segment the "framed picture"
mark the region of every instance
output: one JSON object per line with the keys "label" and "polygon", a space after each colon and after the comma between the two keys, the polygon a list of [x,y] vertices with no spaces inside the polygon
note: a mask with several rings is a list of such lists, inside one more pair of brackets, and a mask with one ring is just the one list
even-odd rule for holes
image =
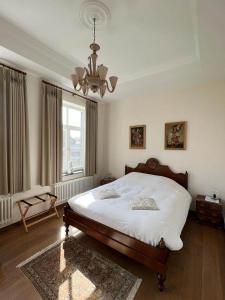
{"label": "framed picture", "polygon": [[145,149],[146,147],[146,125],[139,125],[135,126],[130,126],[130,135],[129,140],[130,149]]}
{"label": "framed picture", "polygon": [[186,148],[186,131],[187,123],[184,121],[180,122],[166,123],[165,126],[165,149],[168,150],[185,150]]}

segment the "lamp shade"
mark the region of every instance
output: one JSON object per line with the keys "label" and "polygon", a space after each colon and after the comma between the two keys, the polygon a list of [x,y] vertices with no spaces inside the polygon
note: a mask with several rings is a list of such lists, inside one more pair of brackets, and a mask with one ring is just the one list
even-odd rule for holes
{"label": "lamp shade", "polygon": [[88,93],[88,88],[86,84],[82,86],[82,91],[84,95],[87,95]]}
{"label": "lamp shade", "polygon": [[118,77],[114,76],[112,76],[110,77],[109,78],[113,91],[115,88],[117,83]]}
{"label": "lamp shade", "polygon": [[103,97],[106,91],[106,84],[102,84],[104,85],[101,85],[99,89],[100,95],[102,97]]}
{"label": "lamp shade", "polygon": [[98,68],[98,70],[99,76],[101,80],[105,80],[108,70],[108,68],[106,66],[102,65],[101,64]]}
{"label": "lamp shade", "polygon": [[76,74],[72,74],[71,76],[74,88],[76,89],[76,87],[78,83],[78,75]]}
{"label": "lamp shade", "polygon": [[75,70],[77,74],[79,80],[82,80],[85,72],[85,69],[81,67],[76,67]]}

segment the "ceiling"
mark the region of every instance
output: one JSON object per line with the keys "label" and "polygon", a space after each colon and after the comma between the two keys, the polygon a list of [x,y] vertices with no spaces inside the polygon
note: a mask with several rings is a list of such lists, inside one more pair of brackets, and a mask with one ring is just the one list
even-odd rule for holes
{"label": "ceiling", "polygon": [[109,67],[109,75],[116,75],[120,78],[117,92],[112,96],[107,97],[111,99],[126,97],[129,93],[158,88],[165,86],[179,86],[185,84],[192,84],[208,80],[216,80],[225,79],[225,42],[223,29],[225,28],[225,0],[219,0],[138,0],[116,0],[112,1],[108,0],[96,1],[89,0],[81,1],[69,0],[65,1],[59,0],[10,0],[6,1],[0,0],[0,54],[2,59],[7,59],[27,69],[33,70],[53,80],[59,80],[65,84],[70,85],[69,77],[73,70],[74,66],[87,64],[87,58],[90,53],[89,45],[92,41],[92,31],[90,27],[91,16],[97,16],[99,25],[97,31],[96,41],[100,44],[99,61]]}

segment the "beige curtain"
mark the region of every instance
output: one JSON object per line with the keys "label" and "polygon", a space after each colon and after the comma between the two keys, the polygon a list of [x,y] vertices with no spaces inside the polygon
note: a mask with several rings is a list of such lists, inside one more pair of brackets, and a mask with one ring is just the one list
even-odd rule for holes
{"label": "beige curtain", "polygon": [[26,91],[26,75],[8,68],[0,65],[0,194],[12,194],[30,189],[30,171],[29,148],[28,113]]}
{"label": "beige curtain", "polygon": [[58,182],[62,181],[62,90],[48,84],[42,83],[42,135],[41,168],[41,185],[51,185]]}
{"label": "beige curtain", "polygon": [[87,100],[86,105],[86,163],[85,170],[86,176],[91,176],[95,174],[96,172],[96,165],[97,145],[97,133],[98,113],[98,108],[97,103],[90,101]]}

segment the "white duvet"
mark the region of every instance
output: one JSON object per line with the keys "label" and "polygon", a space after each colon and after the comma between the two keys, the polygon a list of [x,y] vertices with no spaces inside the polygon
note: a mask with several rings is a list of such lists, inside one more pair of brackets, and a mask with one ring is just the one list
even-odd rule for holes
{"label": "white duvet", "polygon": [[[153,246],[157,246],[161,238],[163,238],[168,248],[172,250],[178,250],[182,248],[183,244],[180,235],[186,220],[191,201],[191,197],[188,191],[174,181],[165,177],[132,172],[111,183],[99,187],[71,198],[68,202],[71,208],[76,212],[128,235]],[[130,200],[139,198],[140,197],[150,197],[154,199],[159,209],[160,210],[132,210],[130,207]],[[110,190],[109,189],[115,190],[120,196],[116,198],[104,199],[99,198],[100,191]]]}

